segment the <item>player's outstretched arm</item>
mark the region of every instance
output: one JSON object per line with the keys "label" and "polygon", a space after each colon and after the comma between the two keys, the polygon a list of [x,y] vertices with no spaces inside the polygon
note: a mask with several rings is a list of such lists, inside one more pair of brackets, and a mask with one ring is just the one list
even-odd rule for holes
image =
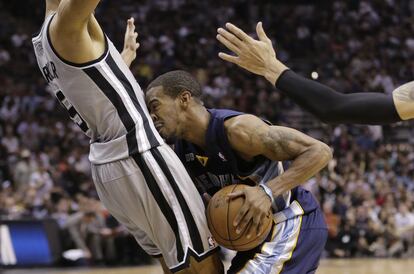
{"label": "player's outstretched arm", "polygon": [[100,0],[62,0],[58,8],[57,12],[57,16],[59,28],[63,30],[74,31],[82,29],[88,21],[89,17],[94,11],[98,4],[99,4]]}
{"label": "player's outstretched arm", "polygon": [[124,61],[127,65],[129,67],[136,57],[136,52],[138,49],[140,45],[137,41],[138,34],[135,30],[134,18],[130,17],[132,18],[128,19],[127,24],[124,40],[124,45],[123,50],[121,53],[121,55]]}
{"label": "player's outstretched arm", "polygon": [[402,120],[398,113],[394,100],[392,96],[380,93],[368,92],[363,92],[348,94],[343,94],[336,91],[329,87],[309,79],[307,79],[289,70],[284,73],[276,82],[276,87],[287,95],[302,107],[313,114],[325,123],[346,123],[369,124],[387,124],[397,122]]}
{"label": "player's outstretched arm", "polygon": [[[252,115],[242,115],[229,119],[225,123],[228,139],[233,149],[242,157],[252,158],[260,155],[276,161],[292,160],[292,162],[288,170],[277,177],[267,182],[267,186],[271,189],[274,198],[297,186],[301,185],[327,165],[332,156],[330,148],[325,144],[302,133],[290,128],[274,126],[270,126],[257,117]],[[245,203],[236,217],[234,223],[242,231],[248,224],[251,218],[253,223],[248,233],[261,231],[262,219],[267,213],[271,205],[271,201],[264,191],[259,187],[252,187],[228,196],[231,197],[245,196]]]}
{"label": "player's outstretched arm", "polygon": [[[271,41],[266,35],[260,22],[258,22],[256,29],[259,40],[253,39],[240,29],[230,23],[226,24],[226,29],[219,27],[217,38],[220,42],[235,54],[236,56],[223,53],[219,53],[219,57],[225,60],[236,64],[249,71],[264,77],[273,85],[274,85],[302,107],[316,116],[324,122],[331,123],[385,124],[400,121],[409,117],[414,117],[414,109],[412,105],[407,103],[408,100],[396,101],[396,96],[393,97],[378,93],[365,93],[343,94],[336,91],[326,86],[298,75],[291,71],[282,63],[277,59],[276,54]],[[403,114],[410,111],[411,115]],[[401,107],[403,111],[399,110]]]}

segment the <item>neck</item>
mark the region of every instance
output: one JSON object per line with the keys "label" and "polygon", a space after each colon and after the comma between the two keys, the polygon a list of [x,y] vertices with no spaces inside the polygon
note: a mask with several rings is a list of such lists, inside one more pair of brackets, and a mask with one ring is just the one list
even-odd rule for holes
{"label": "neck", "polygon": [[182,137],[181,138],[200,147],[200,148],[205,149],[206,143],[205,137],[208,127],[210,119],[210,114],[204,106],[198,105],[187,112],[184,120],[186,124],[182,127],[185,129],[182,133]]}

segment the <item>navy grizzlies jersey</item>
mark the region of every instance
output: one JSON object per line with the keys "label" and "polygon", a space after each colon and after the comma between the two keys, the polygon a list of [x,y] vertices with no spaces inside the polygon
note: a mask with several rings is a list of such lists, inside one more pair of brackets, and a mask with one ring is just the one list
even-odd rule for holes
{"label": "navy grizzlies jersey", "polygon": [[[233,150],[228,141],[224,125],[225,120],[239,115],[243,115],[244,113],[223,109],[207,109],[211,115],[206,135],[206,149],[205,151],[193,144],[182,140],[177,140],[175,147],[176,152],[192,177],[197,187],[201,193],[206,193],[212,195],[224,186],[237,183],[252,185],[265,184],[272,179],[276,177],[283,171],[283,167],[280,162],[274,161],[262,156],[258,156],[252,161],[246,161],[240,158]],[[310,192],[300,187],[297,187],[276,198],[273,207],[274,211],[278,212],[290,207],[294,208],[284,216],[288,218],[310,212],[318,208],[318,203]]]}

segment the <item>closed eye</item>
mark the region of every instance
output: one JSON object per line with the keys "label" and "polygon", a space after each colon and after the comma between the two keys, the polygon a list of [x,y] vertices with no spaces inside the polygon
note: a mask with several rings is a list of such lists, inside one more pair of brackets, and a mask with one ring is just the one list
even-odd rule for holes
{"label": "closed eye", "polygon": [[150,112],[157,111],[159,107],[159,102],[153,101],[154,102],[150,102],[149,107]]}

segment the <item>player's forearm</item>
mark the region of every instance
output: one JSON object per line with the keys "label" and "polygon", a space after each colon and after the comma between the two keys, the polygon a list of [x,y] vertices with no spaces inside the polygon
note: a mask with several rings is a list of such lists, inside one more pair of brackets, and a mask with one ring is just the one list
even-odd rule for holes
{"label": "player's forearm", "polygon": [[316,174],[328,164],[332,157],[332,153],[330,148],[325,144],[318,142],[310,147],[300,155],[293,160],[289,168],[283,173],[277,177],[269,181],[268,185],[272,190],[274,197],[276,197],[304,183]]}
{"label": "player's forearm", "polygon": [[401,119],[396,110],[392,97],[378,93],[363,93],[343,94],[317,82],[304,78],[289,70],[284,72],[276,81],[276,87],[288,96],[303,108],[310,112],[326,123],[349,123],[372,124],[385,124],[400,121]]}

